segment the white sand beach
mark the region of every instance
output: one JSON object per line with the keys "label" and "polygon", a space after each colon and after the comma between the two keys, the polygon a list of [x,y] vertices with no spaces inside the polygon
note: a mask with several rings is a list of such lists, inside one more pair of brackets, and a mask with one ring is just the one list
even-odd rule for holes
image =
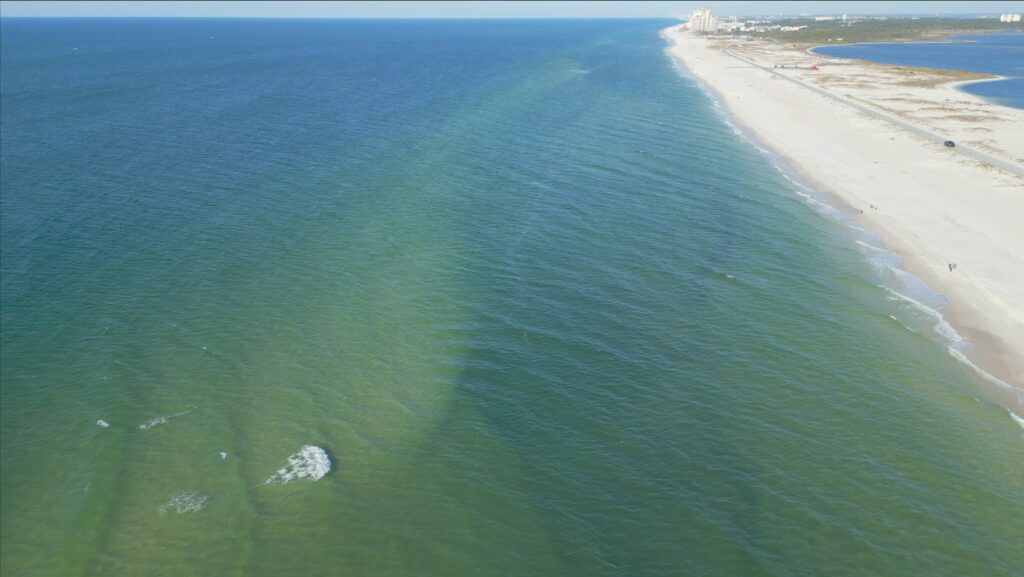
{"label": "white sand beach", "polygon": [[[696,35],[678,26],[663,31],[671,43],[669,53],[716,93],[736,121],[754,133],[760,142],[787,159],[812,186],[847,203],[865,228],[877,234],[886,246],[901,255],[903,268],[923,279],[932,289],[947,296],[951,304],[942,314],[973,346],[967,354],[972,362],[1014,387],[1024,387],[1024,220],[1024,111],[996,105],[956,89],[954,85],[977,75],[890,66],[818,56],[801,47],[760,40],[716,39]],[[956,140],[957,148],[943,147],[942,139]]]}

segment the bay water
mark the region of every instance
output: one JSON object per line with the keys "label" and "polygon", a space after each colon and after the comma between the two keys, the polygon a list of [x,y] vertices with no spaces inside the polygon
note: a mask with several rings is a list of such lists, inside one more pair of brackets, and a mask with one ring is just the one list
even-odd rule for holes
{"label": "bay water", "polygon": [[1024,33],[1018,31],[954,37],[947,41],[896,43],[870,43],[823,46],[813,49],[816,53],[843,58],[852,58],[887,64],[985,73],[1000,76],[1002,80],[978,82],[962,85],[960,89],[1001,105],[1016,108],[1024,108]]}

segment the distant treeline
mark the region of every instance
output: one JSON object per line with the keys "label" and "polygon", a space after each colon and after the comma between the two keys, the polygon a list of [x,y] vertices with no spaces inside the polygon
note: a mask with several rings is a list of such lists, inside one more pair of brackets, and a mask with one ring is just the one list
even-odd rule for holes
{"label": "distant treeline", "polygon": [[802,30],[784,32],[780,31],[770,31],[757,35],[784,41],[807,43],[885,41],[910,40],[928,37],[943,36],[959,33],[971,33],[1004,30],[1022,30],[1022,24],[1001,22],[997,18],[977,19],[926,18],[891,18],[886,20],[862,20],[844,24],[840,21],[817,21],[806,19],[792,19],[773,22],[783,26],[808,26]]}

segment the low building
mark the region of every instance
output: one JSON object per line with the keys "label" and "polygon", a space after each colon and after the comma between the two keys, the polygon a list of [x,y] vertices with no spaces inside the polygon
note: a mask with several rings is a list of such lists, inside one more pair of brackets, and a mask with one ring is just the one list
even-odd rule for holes
{"label": "low building", "polygon": [[1000,22],[1014,23],[1015,22],[1021,22],[1021,14],[1000,14]]}

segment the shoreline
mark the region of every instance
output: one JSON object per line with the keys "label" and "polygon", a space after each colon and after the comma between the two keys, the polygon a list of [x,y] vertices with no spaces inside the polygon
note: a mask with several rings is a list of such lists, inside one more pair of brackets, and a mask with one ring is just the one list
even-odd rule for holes
{"label": "shoreline", "polygon": [[[1009,80],[1009,77],[998,75],[992,75],[992,78],[972,80],[955,81],[945,84],[950,88],[967,95],[976,96],[965,90],[963,90],[963,87],[970,85]],[[998,103],[991,100],[988,101],[998,105]]]}
{"label": "shoreline", "polygon": [[[759,145],[778,157],[814,190],[828,198],[881,243],[883,249],[894,252],[900,259],[899,268],[913,275],[948,300],[936,323],[948,323],[958,336],[970,342],[969,349],[958,348],[955,338],[948,346],[948,353],[973,369],[977,377],[993,385],[984,388],[1013,413],[1024,415],[1024,296],[1024,275],[988,275],[980,279],[964,279],[964,275],[950,276],[943,259],[923,243],[922,236],[941,236],[947,211],[973,199],[963,185],[979,178],[990,178],[1000,200],[1007,198],[1007,187],[1021,187],[1020,178],[991,167],[946,154],[917,136],[887,125],[882,136],[894,153],[906,155],[906,165],[896,165],[897,182],[885,183],[894,171],[883,168],[886,159],[865,155],[858,144],[864,138],[878,137],[881,121],[789,82],[777,82],[777,75],[751,66],[735,67],[745,59],[709,47],[710,41],[674,26],[662,30],[670,57],[709,90],[730,118]],[[943,184],[934,174],[938,162],[958,178],[941,193],[947,201],[930,215],[922,215],[936,189]],[[898,215],[875,208],[874,197],[886,198],[885,193],[908,191]],[[1009,240],[1010,252],[1024,248],[1024,235],[1012,231],[1012,222],[998,223],[1002,241]],[[1015,207],[1024,208],[1024,195],[1016,194],[1016,203],[1003,207],[994,199],[988,208],[1010,212]],[[988,252],[985,242],[974,242],[972,260]],[[955,84],[978,80],[943,82],[935,88],[955,91]],[[914,187],[916,172],[923,168],[927,183]],[[798,123],[771,122],[770,117],[801,118]],[[804,139],[822,143],[824,151],[800,143]],[[814,122],[825,115],[833,117],[831,124]],[[856,124],[845,129],[835,124],[838,116],[841,124]],[[1024,270],[1024,258],[1018,258],[1017,266]],[[830,57],[811,53],[816,58]]]}
{"label": "shoreline", "polygon": [[[860,62],[866,65],[881,65],[886,66],[887,64],[861,58],[849,57],[839,57],[815,52],[816,49],[838,46],[851,46],[885,44],[950,44],[976,42],[976,40],[968,40],[958,41],[950,40],[929,42],[919,41],[895,41],[861,42],[834,44],[825,44],[809,47],[804,50],[807,54],[822,58],[840,59]],[[938,69],[950,72],[982,74],[988,75],[988,78],[960,80],[953,80],[943,85],[971,96],[977,96],[961,89],[966,86],[976,84],[1008,80],[1012,78],[987,72],[979,72],[948,68],[950,69]],[[898,65],[905,68],[917,68],[923,70],[930,70],[926,68],[907,65]],[[1003,106],[995,102],[988,100],[994,104]]]}

